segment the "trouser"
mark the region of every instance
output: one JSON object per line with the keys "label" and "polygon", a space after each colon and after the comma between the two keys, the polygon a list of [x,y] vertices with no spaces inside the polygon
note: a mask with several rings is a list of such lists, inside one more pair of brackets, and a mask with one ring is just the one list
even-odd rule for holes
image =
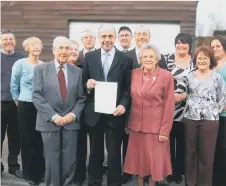
{"label": "trouser", "polygon": [[17,115],[17,108],[14,102],[12,101],[1,101],[1,153],[2,155],[2,150],[3,144],[5,137],[6,131],[7,129],[8,145],[8,152],[9,150],[8,157],[8,163],[9,169],[14,170],[20,169],[20,165],[18,163],[18,158],[20,151],[20,141],[18,128]]}
{"label": "trouser", "polygon": [[32,102],[28,102],[20,101],[18,103],[18,121],[20,137],[21,147],[21,153],[22,167],[23,173],[26,178],[30,180],[38,181],[42,178],[44,177],[45,168],[45,164],[43,154],[43,144],[40,132],[35,130],[36,123],[37,111]]}
{"label": "trouser", "polygon": [[213,177],[213,185],[218,186],[225,186],[226,184],[226,117],[221,116],[219,122],[219,127],[217,139],[216,149],[214,162]]}
{"label": "trouser", "polygon": [[171,156],[172,170],[173,174],[179,175],[183,175],[184,173],[185,156],[184,152],[185,148],[184,135],[184,123],[176,121],[174,121],[170,135],[170,142]]}
{"label": "trouser", "polygon": [[106,144],[108,155],[108,164],[107,185],[110,186],[121,186],[120,180],[121,178],[121,144],[123,132],[124,128],[113,128],[106,123],[108,123],[108,119],[106,115],[101,115],[98,121],[94,127],[88,127],[88,131],[90,139],[90,156],[88,169],[89,177],[89,181],[88,185],[91,186],[101,186],[102,184],[102,172],[104,157],[104,135],[106,132]]}
{"label": "trouser", "polygon": [[84,181],[86,178],[86,169],[87,151],[87,126],[85,125],[81,125],[81,130],[79,131],[78,138],[78,144],[79,144],[77,148],[77,161],[75,174],[74,179],[76,181]]}
{"label": "trouser", "polygon": [[212,182],[213,166],[215,150],[217,135],[219,125],[219,121],[204,120],[198,121],[190,120],[186,119],[184,120],[185,126],[185,152],[186,156],[185,161],[185,170],[186,186],[212,186]]}
{"label": "trouser", "polygon": [[41,133],[43,141],[44,147],[45,166],[46,168],[45,173],[44,186],[70,186],[74,185],[73,183],[73,179],[76,167],[77,145],[78,131],[76,130],[66,130],[62,128],[58,131],[44,132],[42,131]]}

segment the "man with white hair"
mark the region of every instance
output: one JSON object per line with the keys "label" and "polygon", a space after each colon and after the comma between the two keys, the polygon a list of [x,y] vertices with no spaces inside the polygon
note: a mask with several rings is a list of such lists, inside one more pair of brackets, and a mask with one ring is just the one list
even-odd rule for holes
{"label": "man with white hair", "polygon": [[80,128],[80,118],[84,105],[85,98],[83,94],[82,75],[82,70],[74,65],[67,63],[71,51],[70,42],[67,38],[60,36],[53,41],[53,52],[55,59],[48,63],[37,65],[34,70],[32,99],[37,111],[36,130],[41,131],[44,148],[45,167],[46,166],[44,185],[47,186],[69,186],[73,185],[73,178],[76,166],[77,143],[78,131]]}
{"label": "man with white hair", "polygon": [[[148,43],[150,43],[151,36],[150,34],[150,30],[146,27],[143,25],[141,25],[137,27],[134,34],[135,44],[136,42],[136,47],[132,50],[127,52],[127,54],[133,61],[133,69],[142,67],[140,61],[138,57],[139,50],[143,44]],[[163,55],[161,55],[161,59],[158,64],[161,68],[165,69],[167,68],[165,60]]]}
{"label": "man with white hair", "polygon": [[[88,186],[102,186],[102,170],[104,158],[104,136],[106,132],[106,143],[108,154],[108,174],[107,185],[112,186],[121,186],[121,147],[122,135],[125,128],[127,113],[130,108],[130,104],[131,100],[130,95],[131,73],[132,69],[132,60],[122,52],[117,50],[114,46],[116,38],[116,34],[115,29],[112,25],[104,24],[99,29],[98,37],[101,45],[100,49],[87,53],[84,60],[83,73],[84,92],[87,94],[87,101],[84,110],[84,124],[88,126],[88,131],[90,138],[90,155],[88,171],[89,177]],[[94,111],[94,107],[95,103],[94,98],[95,86],[97,81],[116,82],[118,86],[117,94],[116,109],[112,114],[108,114],[98,113]]]}
{"label": "man with white hair", "polygon": [[82,33],[81,40],[83,44],[84,48],[79,52],[79,56],[78,60],[80,64],[82,64],[84,60],[85,54],[88,52],[95,50],[96,36],[94,32],[90,30],[86,29],[88,30],[86,30]]}

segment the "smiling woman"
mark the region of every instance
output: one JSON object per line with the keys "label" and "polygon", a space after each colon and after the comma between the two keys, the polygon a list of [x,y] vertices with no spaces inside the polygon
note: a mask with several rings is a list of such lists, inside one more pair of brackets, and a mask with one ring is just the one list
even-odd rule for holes
{"label": "smiling woman", "polygon": [[213,50],[208,46],[203,45],[196,50],[195,57],[196,70],[190,73],[188,77],[188,92],[187,107],[185,115],[185,146],[186,158],[185,165],[186,185],[190,186],[194,185],[212,185],[213,164],[214,160],[214,155],[216,146],[216,142],[219,125],[219,115],[223,109],[226,102],[226,90],[224,80],[222,76],[218,73],[213,70],[216,65],[216,59],[215,61]]}

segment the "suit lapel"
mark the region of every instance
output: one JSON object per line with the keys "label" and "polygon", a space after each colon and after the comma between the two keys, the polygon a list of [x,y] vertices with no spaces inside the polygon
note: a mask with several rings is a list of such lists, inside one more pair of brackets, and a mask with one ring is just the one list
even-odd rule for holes
{"label": "suit lapel", "polygon": [[104,81],[104,74],[102,65],[101,56],[101,49],[97,49],[99,50],[96,50],[96,56],[94,60],[97,60],[93,62],[97,63],[96,68],[99,72],[98,71],[99,77],[100,79]]}
{"label": "suit lapel", "polygon": [[159,72],[160,70],[158,66],[156,69],[152,74],[149,80],[148,81],[150,82],[145,83],[147,84],[143,86],[143,96],[152,88],[157,81],[158,80]]}
{"label": "suit lapel", "polygon": [[51,64],[50,71],[50,75],[49,73],[50,77],[50,82],[56,85],[56,90],[54,91],[56,91],[58,96],[61,101],[62,101],[62,99],[60,89],[58,78],[57,71],[55,66],[54,61],[49,62],[51,63],[50,66]]}
{"label": "suit lapel", "polygon": [[115,54],[113,59],[112,64],[108,72],[108,74],[110,74],[112,70],[113,70],[120,60],[119,57],[119,51],[115,50]]}

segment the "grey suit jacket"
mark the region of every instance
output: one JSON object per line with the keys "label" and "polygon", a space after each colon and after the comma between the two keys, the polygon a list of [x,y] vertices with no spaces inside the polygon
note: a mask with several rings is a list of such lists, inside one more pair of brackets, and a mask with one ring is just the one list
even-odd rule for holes
{"label": "grey suit jacket", "polygon": [[37,110],[36,130],[41,131],[58,131],[61,127],[56,125],[51,121],[52,117],[56,114],[63,116],[71,112],[76,115],[76,120],[70,123],[63,126],[66,130],[75,130],[80,129],[80,118],[82,111],[84,107],[85,97],[83,94],[82,73],[81,69],[71,64],[67,64],[68,83],[67,90],[67,98],[65,103],[62,101],[58,79],[57,72],[53,61],[47,63],[41,64],[36,66],[34,70],[33,83],[33,92],[32,96],[33,102]]}

